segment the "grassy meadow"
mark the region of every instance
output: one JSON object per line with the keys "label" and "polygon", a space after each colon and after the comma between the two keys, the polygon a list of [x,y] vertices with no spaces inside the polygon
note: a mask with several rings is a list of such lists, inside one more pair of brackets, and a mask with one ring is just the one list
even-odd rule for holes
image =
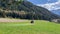
{"label": "grassy meadow", "polygon": [[55,23],[47,21],[39,20],[35,20],[35,23],[33,24],[30,23],[30,20],[26,20],[28,21],[23,22],[25,21],[21,22],[10,22],[12,23],[8,22],[2,22],[4,23],[0,22],[0,34],[60,34],[60,24]]}

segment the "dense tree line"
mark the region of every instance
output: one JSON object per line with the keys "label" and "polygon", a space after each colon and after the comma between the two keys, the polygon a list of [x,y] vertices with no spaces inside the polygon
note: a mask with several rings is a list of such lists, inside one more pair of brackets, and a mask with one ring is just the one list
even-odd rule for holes
{"label": "dense tree line", "polygon": [[[52,13],[48,10],[42,7],[37,6],[28,1],[21,1],[9,0],[0,0],[0,17],[5,17],[3,18],[7,17],[14,18],[27,19],[35,19],[48,20],[50,21],[52,19],[60,19],[60,16],[56,15],[57,14]],[[1,9],[2,9],[2,10],[1,11]]]}

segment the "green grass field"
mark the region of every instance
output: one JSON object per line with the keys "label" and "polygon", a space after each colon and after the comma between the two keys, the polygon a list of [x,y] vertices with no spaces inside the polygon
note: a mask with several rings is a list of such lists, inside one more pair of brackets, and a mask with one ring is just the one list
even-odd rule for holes
{"label": "green grass field", "polygon": [[30,24],[30,21],[24,22],[24,21],[20,23],[15,22],[13,23],[0,23],[0,34],[60,34],[60,24],[55,23],[46,21],[40,20],[35,20],[35,23],[34,24]]}

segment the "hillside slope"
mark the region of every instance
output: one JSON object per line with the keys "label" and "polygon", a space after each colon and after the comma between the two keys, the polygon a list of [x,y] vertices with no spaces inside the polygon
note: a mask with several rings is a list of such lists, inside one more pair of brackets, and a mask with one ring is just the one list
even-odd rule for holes
{"label": "hillside slope", "polygon": [[5,0],[5,1],[0,0],[0,14],[1,16],[0,17],[10,17],[15,18],[28,19],[33,19],[31,18],[36,19],[41,19],[45,20],[58,19],[60,18],[60,16],[57,15],[52,13],[46,9],[42,7],[37,6],[28,1],[22,1],[22,2],[11,0],[7,0],[9,1]]}

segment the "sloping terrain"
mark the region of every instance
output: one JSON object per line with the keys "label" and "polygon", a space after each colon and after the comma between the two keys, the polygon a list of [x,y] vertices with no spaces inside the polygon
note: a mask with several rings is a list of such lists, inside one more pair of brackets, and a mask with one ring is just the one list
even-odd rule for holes
{"label": "sloping terrain", "polygon": [[8,0],[0,0],[0,10],[1,8],[0,13],[0,17],[5,17],[3,18],[7,17],[11,18],[10,17],[14,18],[27,19],[35,19],[48,20],[56,19],[60,19],[60,16],[57,15],[42,7],[37,6],[28,1],[24,1],[20,2],[21,1]]}

